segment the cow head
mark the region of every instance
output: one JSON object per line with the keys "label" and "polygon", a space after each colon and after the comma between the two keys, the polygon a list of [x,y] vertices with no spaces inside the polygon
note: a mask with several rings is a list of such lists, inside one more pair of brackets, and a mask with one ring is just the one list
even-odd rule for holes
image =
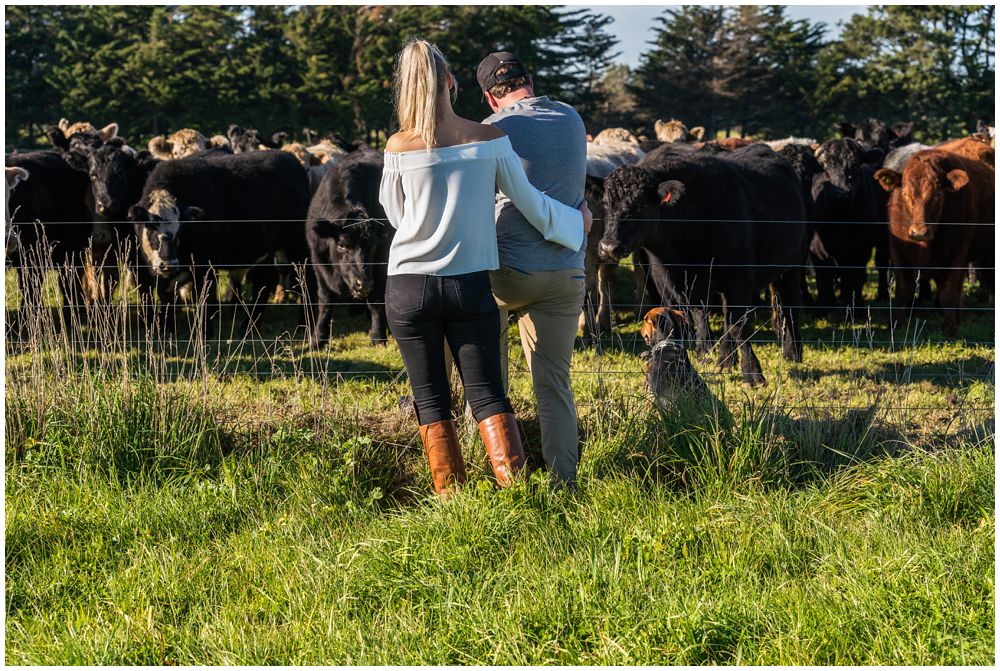
{"label": "cow head", "polygon": [[137,204],[129,209],[128,218],[133,222],[140,251],[154,274],[161,277],[172,277],[180,271],[180,260],[179,237],[183,222],[197,220],[203,218],[203,211],[196,207],[182,207],[173,195],[162,189],[154,189]]}
{"label": "cow head", "polygon": [[136,157],[124,148],[124,143],[117,138],[89,153],[88,158],[88,169],[96,214],[101,218],[107,220],[123,220],[127,215],[127,209],[134,201],[135,192],[134,175],[137,169]]}
{"label": "cow head", "polygon": [[260,138],[257,130],[252,128],[244,128],[235,124],[229,126],[227,133],[232,150],[236,154],[261,150],[263,148],[269,148],[271,143],[267,143]]}
{"label": "cow head", "polygon": [[375,255],[379,223],[371,219],[363,207],[340,201],[332,213],[331,219],[311,220],[313,252],[326,263],[332,264],[330,269],[340,282],[340,292],[350,294],[356,301],[366,298],[374,285],[372,266]]}
{"label": "cow head", "polygon": [[695,127],[689,130],[682,121],[672,119],[668,121],[657,120],[654,125],[655,130],[657,137],[661,142],[670,143],[683,143],[698,142],[703,138],[705,131],[704,127]]}
{"label": "cow head", "polygon": [[62,151],[69,151],[73,149],[70,145],[72,137],[77,135],[82,136],[90,147],[96,147],[117,137],[118,125],[114,123],[108,125],[101,129],[96,128],[88,122],[80,122],[71,124],[65,119],[61,119],[57,125],[50,126],[45,133],[55,149]]}
{"label": "cow head", "polygon": [[838,122],[834,126],[844,139],[855,139],[867,148],[880,148],[886,152],[891,148],[901,146],[912,142],[912,135],[915,125],[911,122],[900,122],[893,124],[891,128],[881,121],[875,118],[869,118],[857,125],[844,121]]}
{"label": "cow head", "polygon": [[812,190],[812,198],[820,205],[824,199],[830,198],[834,203],[843,203],[849,200],[859,187],[863,175],[862,164],[876,162],[883,158],[882,150],[877,148],[867,149],[860,143],[852,139],[839,139],[825,142],[816,153],[816,159],[822,171],[813,177]]}
{"label": "cow head", "polygon": [[157,136],[151,139],[148,144],[148,150],[156,158],[160,160],[166,160],[183,158],[204,150],[209,146],[205,137],[199,132],[188,127],[172,133],[169,137]]}
{"label": "cow head", "polygon": [[916,157],[907,164],[903,174],[884,168],[877,171],[874,177],[885,190],[891,192],[890,219],[895,214],[907,223],[907,236],[914,242],[929,242],[934,239],[937,226],[942,220],[945,202],[949,194],[965,189],[969,181],[968,172],[960,169],[948,169],[942,165],[940,157]]}
{"label": "cow head", "polygon": [[644,233],[683,197],[685,185],[675,180],[660,181],[647,169],[637,166],[621,166],[614,171],[605,179],[604,194],[605,230],[600,245],[600,253],[603,258],[611,260],[621,259],[640,245]]}

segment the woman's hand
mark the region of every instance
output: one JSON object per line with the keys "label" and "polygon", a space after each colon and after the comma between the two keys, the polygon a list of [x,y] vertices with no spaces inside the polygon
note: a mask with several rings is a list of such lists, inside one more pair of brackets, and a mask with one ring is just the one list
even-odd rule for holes
{"label": "woman's hand", "polygon": [[585,198],[579,209],[583,216],[584,233],[588,235],[592,227],[593,217]]}

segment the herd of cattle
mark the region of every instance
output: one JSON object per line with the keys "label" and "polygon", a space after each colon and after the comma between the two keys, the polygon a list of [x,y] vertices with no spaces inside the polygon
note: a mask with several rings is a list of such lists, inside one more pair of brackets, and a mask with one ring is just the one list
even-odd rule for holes
{"label": "herd of cattle", "polygon": [[[774,325],[786,359],[802,360],[797,310],[807,302],[822,310],[862,305],[867,265],[874,251],[880,299],[889,298],[889,268],[895,277],[893,322],[904,322],[918,292],[929,299],[933,278],[946,336],[958,335],[963,282],[973,266],[992,301],[994,253],[994,141],[992,125],[968,137],[931,147],[911,141],[912,124],[888,125],[870,118],[860,124],[839,123],[840,138],[823,143],[802,137],[763,143],[742,138],[702,141],[701,133],[676,121],[656,123],[656,139],[637,137],[625,129],[606,129],[588,141],[587,197],[595,216],[586,254],[589,305],[580,324],[593,337],[611,329],[611,290],[617,261],[631,254],[637,274],[638,304],[663,307],[648,314],[642,331],[648,342],[683,339],[705,352],[714,342],[706,312],[721,311],[725,325],[717,346],[721,365],[740,364],[744,382],[752,386],[765,380],[750,343],[752,325],[748,314],[769,290]],[[248,285],[255,318],[261,304],[284,292],[304,295],[302,320],[311,325],[310,346],[321,347],[329,340],[336,303],[365,301],[371,313],[371,342],[387,340],[384,298],[386,263],[393,232],[377,199],[384,157],[370,146],[331,135],[317,142],[285,144],[283,133],[261,140],[256,130],[231,125],[226,136],[207,137],[191,128],[151,140],[146,151],[129,148],[114,123],[103,128],[63,120],[48,131],[53,150],[6,155],[6,257],[22,284],[32,248],[43,239],[52,263],[75,270],[61,275],[66,305],[76,296],[98,301],[114,287],[119,264],[129,270],[146,306],[159,303],[161,319],[169,320],[175,304],[215,295],[215,270],[229,270],[230,287],[222,302],[231,302]],[[810,297],[803,277],[811,265],[819,295]]]}

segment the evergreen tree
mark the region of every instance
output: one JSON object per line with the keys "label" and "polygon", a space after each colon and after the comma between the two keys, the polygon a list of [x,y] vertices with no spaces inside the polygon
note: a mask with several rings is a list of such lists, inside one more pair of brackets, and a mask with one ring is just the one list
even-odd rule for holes
{"label": "evergreen tree", "polygon": [[993,119],[995,103],[995,6],[909,5],[871,7],[866,15],[855,15],[845,27],[840,39],[825,49],[820,62],[821,80],[815,105],[824,112],[823,119],[827,125],[844,118],[856,120],[861,109],[865,116],[874,115],[887,121],[904,120],[915,122],[918,137],[933,141],[974,130],[976,118]]}
{"label": "evergreen tree", "polygon": [[722,114],[724,106],[720,68],[723,53],[725,12],[722,7],[697,5],[666,10],[665,14],[657,19],[659,25],[652,49],[644,54],[636,71],[636,81],[631,88],[636,98],[639,111],[636,123],[643,124],[651,134],[654,121],[659,118],[678,118],[691,124],[704,126],[710,137],[723,122]]}

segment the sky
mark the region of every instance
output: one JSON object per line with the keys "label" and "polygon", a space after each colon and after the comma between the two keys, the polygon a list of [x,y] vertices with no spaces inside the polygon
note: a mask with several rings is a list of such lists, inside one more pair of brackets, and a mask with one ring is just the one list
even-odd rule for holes
{"label": "sky", "polygon": [[[600,5],[586,7],[591,10],[614,17],[615,21],[606,29],[620,39],[617,49],[622,52],[617,61],[633,67],[638,65],[640,54],[648,48],[647,42],[653,37],[650,29],[654,24],[653,19],[661,14],[667,8],[680,5]],[[868,6],[860,5],[786,5],[788,16],[793,19],[808,19],[812,21],[821,21],[827,24],[829,37],[839,35],[838,21],[847,21],[854,13],[865,13]]]}

